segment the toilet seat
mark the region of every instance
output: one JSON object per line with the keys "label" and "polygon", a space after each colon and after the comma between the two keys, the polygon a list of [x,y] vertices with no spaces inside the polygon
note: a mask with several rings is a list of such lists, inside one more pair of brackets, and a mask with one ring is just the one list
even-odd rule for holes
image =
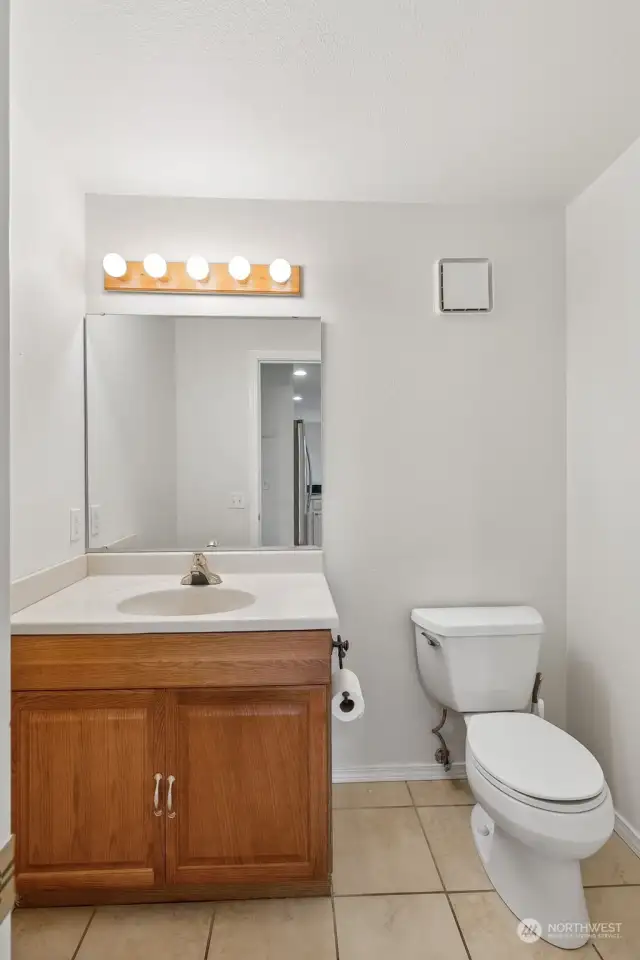
{"label": "toilet seat", "polygon": [[570,814],[575,814],[589,811],[597,808],[607,800],[609,793],[606,783],[603,789],[597,796],[581,801],[555,801],[545,800],[527,795],[519,792],[499,781],[486,770],[482,766],[469,750],[467,764],[472,763],[475,769],[485,780],[496,788],[502,793],[530,807],[555,813]]}
{"label": "toilet seat", "polygon": [[580,743],[564,731],[539,717],[528,713],[492,713],[475,715],[468,718],[467,733],[468,754],[484,777],[504,792],[532,806],[567,812],[577,812],[581,809],[591,809],[603,801],[606,787],[603,771],[594,756]]}

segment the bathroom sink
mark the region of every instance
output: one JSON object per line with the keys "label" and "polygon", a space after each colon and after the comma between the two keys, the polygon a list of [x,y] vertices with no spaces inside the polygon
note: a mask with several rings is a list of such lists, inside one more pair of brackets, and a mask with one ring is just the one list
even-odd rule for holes
{"label": "bathroom sink", "polygon": [[255,596],[245,591],[214,586],[189,586],[157,591],[147,592],[130,597],[118,603],[118,610],[122,613],[143,616],[172,617],[199,616],[229,612],[247,607],[255,602]]}

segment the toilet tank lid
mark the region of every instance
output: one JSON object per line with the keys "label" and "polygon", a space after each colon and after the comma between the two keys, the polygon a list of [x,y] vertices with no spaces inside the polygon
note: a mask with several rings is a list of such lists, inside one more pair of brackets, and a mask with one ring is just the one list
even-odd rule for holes
{"label": "toilet tank lid", "polygon": [[475,637],[505,635],[544,634],[544,622],[538,611],[529,606],[468,606],[468,607],[413,608],[411,615],[412,621],[426,630],[441,636]]}

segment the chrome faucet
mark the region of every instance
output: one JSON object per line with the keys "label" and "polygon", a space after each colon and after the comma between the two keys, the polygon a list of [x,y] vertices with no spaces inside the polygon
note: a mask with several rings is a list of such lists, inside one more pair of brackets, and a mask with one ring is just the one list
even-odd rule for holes
{"label": "chrome faucet", "polygon": [[188,574],[181,579],[181,585],[187,585],[200,586],[221,584],[222,580],[220,576],[209,569],[208,563],[205,555],[200,552],[196,552],[193,556],[190,570]]}

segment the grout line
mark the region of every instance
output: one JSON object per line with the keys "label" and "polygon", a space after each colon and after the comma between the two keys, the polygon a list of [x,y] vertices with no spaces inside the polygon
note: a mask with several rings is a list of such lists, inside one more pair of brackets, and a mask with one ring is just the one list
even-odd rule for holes
{"label": "grout line", "polygon": [[333,812],[347,810],[366,810],[407,809],[412,809],[414,805],[412,804],[396,805],[373,805],[369,806],[365,805],[361,806],[339,806],[333,805],[332,808]]}
{"label": "grout line", "polygon": [[431,809],[442,809],[468,807],[472,807],[476,804],[472,802],[461,804],[417,804],[413,801],[411,804],[397,805],[349,806],[333,806],[333,811],[354,810],[368,810],[411,809],[420,809],[424,808]]}
{"label": "grout line", "polygon": [[472,960],[470,949],[467,943],[457,915],[448,892],[447,891],[446,896],[453,918],[469,960]]}
{"label": "grout line", "polygon": [[495,893],[495,889],[491,888],[460,890],[454,890],[448,891],[442,887],[442,888],[426,890],[386,891],[369,892],[346,894],[334,894],[334,899],[345,899],[363,897],[380,897],[437,895],[445,893],[460,894]]}
{"label": "grout line", "polygon": [[430,845],[425,827],[422,820],[419,815],[416,807],[416,815],[419,823],[426,843],[442,886],[451,913],[465,951],[467,955],[468,960],[472,960],[470,949],[467,943],[449,894],[447,890],[441,873],[435,856]]}
{"label": "grout line", "polygon": [[443,890],[446,893],[446,887],[439,867],[436,859],[430,845],[425,827],[421,818],[418,812],[418,808],[413,808],[422,834],[425,840],[426,845],[431,857]]}
{"label": "grout line", "polygon": [[[497,892],[494,886],[490,887],[446,890],[443,884],[443,889],[433,890],[382,891],[340,894],[336,893],[332,894],[336,898],[353,898],[363,896],[401,896],[418,895],[447,892],[453,894],[461,894],[492,893]],[[606,890],[636,888],[640,886],[640,884],[616,884],[584,887],[585,890],[600,889]]]}
{"label": "grout line", "polygon": [[597,956],[601,960],[603,960],[602,955],[598,949],[592,938],[589,942],[590,942]]}
{"label": "grout line", "polygon": [[216,913],[216,908],[217,904],[212,904],[212,911],[207,941],[206,943],[204,955],[204,960],[208,960],[209,953],[211,942]]}
{"label": "grout line", "polygon": [[339,942],[338,937],[337,922],[335,908],[335,898],[332,892],[331,899],[331,905],[333,921],[334,937],[335,952],[336,956],[336,960],[340,960]]}
{"label": "grout line", "polygon": [[601,883],[583,884],[584,890],[599,889],[607,889],[634,888],[640,886],[640,882],[636,883],[627,883],[609,884]]}
{"label": "grout line", "polygon": [[72,955],[71,960],[75,960],[78,955],[84,940],[91,924],[97,912],[97,908],[94,907],[76,948]]}

